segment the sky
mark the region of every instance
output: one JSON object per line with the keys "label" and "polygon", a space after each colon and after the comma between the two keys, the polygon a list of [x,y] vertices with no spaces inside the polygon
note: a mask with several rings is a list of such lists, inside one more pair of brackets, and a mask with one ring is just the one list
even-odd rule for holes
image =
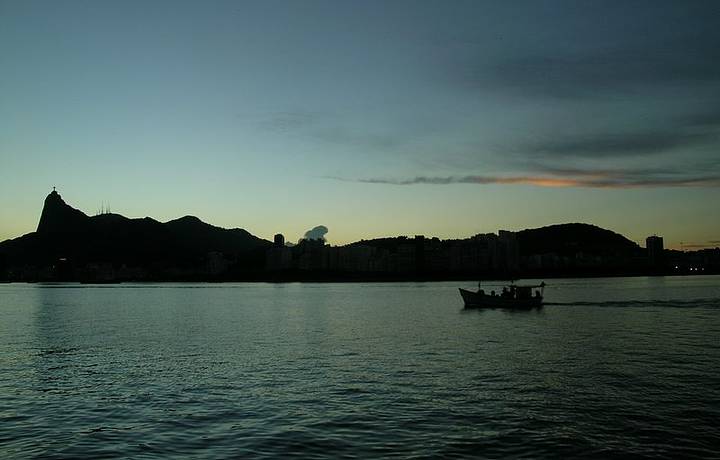
{"label": "sky", "polygon": [[667,246],[687,249],[720,244],[720,1],[671,1],[341,1],[54,1],[0,0],[0,241],[36,230],[44,197],[56,186],[65,201],[91,215],[103,206],[129,217],[150,216],[163,221],[191,214],[220,227],[240,227],[266,239],[281,231],[292,242],[317,225],[327,226],[330,244],[344,244],[364,238],[419,234],[449,238],[569,222],[589,222],[620,233],[642,244],[648,235],[662,235]]}

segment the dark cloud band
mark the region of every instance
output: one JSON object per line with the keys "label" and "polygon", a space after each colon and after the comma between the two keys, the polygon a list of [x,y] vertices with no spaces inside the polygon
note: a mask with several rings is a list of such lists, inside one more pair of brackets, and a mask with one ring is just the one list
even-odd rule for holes
{"label": "dark cloud band", "polygon": [[425,184],[434,185],[467,184],[486,185],[490,184],[511,185],[530,185],[544,187],[561,187],[612,188],[646,188],[669,187],[720,187],[720,175],[707,175],[685,176],[671,175],[643,176],[635,172],[627,173],[600,171],[593,173],[589,171],[568,175],[486,176],[475,175],[457,176],[420,176],[404,179],[370,178],[354,180],[358,182],[372,184],[407,185]]}

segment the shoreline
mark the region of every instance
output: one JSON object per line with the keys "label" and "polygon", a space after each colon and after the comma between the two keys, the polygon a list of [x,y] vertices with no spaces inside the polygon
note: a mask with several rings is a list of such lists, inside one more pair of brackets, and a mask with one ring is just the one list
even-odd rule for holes
{"label": "shoreline", "polygon": [[505,277],[472,277],[468,276],[448,277],[306,277],[269,278],[263,277],[224,278],[220,279],[208,278],[187,278],[129,279],[106,281],[86,281],[69,279],[65,280],[0,280],[0,284],[67,284],[93,286],[109,286],[123,284],[163,284],[186,283],[212,284],[249,283],[284,284],[301,283],[305,284],[378,283],[376,284],[397,283],[461,282],[469,283],[486,282],[503,282],[529,280],[622,278],[647,278],[719,276],[720,272],[713,271],[700,273],[662,273],[658,274],[638,273],[559,274],[523,274],[523,276]]}

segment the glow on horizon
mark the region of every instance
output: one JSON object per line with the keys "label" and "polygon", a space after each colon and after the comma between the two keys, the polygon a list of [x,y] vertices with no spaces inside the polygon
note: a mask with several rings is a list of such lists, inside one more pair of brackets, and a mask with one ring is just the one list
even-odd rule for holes
{"label": "glow on horizon", "polygon": [[[502,202],[492,197],[507,195],[505,185],[487,185],[485,196],[468,193],[468,189],[475,189],[475,185],[458,185],[444,191],[439,201],[462,201],[464,205],[452,208],[430,207],[423,216],[420,210],[426,207],[423,202],[410,201],[415,195],[411,188],[391,186],[382,195],[406,203],[405,208],[412,212],[405,216],[393,212],[399,205],[370,212],[371,206],[359,216],[355,207],[349,208],[341,202],[323,203],[319,207],[297,208],[292,215],[276,214],[263,207],[257,209],[265,215],[256,216],[246,208],[229,212],[233,207],[228,201],[210,206],[186,191],[176,195],[181,205],[162,206],[162,212],[156,213],[150,212],[148,206],[156,207],[158,203],[127,200],[131,195],[121,193],[110,199],[100,200],[110,204],[114,212],[133,218],[149,216],[163,222],[187,215],[195,215],[210,224],[228,228],[243,228],[258,236],[270,240],[275,233],[283,233],[288,241],[297,241],[309,229],[320,223],[329,226],[328,242],[333,245],[341,245],[361,240],[380,237],[422,234],[443,239],[468,237],[480,233],[496,232],[500,229],[515,231],[560,223],[581,222],[593,224],[620,233],[644,247],[645,236],[658,233],[665,238],[666,248],[685,250],[718,246],[713,240],[713,233],[704,234],[686,224],[671,226],[676,217],[653,214],[652,209],[639,210],[634,217],[620,221],[616,221],[617,212],[596,213],[585,208],[616,201],[617,197],[609,196],[601,190],[576,189],[576,200],[570,202],[554,199],[566,189],[528,185],[511,200]],[[63,188],[58,188],[67,203],[92,216],[101,204],[81,192],[65,193]],[[30,200],[33,212],[27,212],[28,227],[7,237],[15,237],[35,230],[45,194]],[[519,211],[512,216],[503,215],[506,206]],[[568,213],[577,217],[569,221],[560,217]],[[693,240],[684,237],[691,233],[700,237]],[[638,227],[637,222],[650,223],[648,227]],[[665,232],[656,232],[651,229],[666,228]],[[476,213],[468,214],[468,209],[477,209]],[[689,209],[687,213],[691,215],[697,211]]]}

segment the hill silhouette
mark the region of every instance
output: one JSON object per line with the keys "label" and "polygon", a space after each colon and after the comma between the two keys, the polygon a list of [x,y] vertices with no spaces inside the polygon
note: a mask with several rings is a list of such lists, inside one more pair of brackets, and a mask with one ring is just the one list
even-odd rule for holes
{"label": "hill silhouette", "polygon": [[[562,256],[574,255],[579,252],[602,256],[633,256],[642,252],[642,248],[636,243],[617,233],[591,224],[581,223],[566,223],[531,229],[522,230],[516,233],[519,251],[521,256],[526,256],[553,253]],[[405,236],[398,237],[385,237],[367,240],[363,240],[350,244],[355,246],[364,245],[389,250],[396,250],[399,245],[413,241]],[[441,246],[468,240],[444,240],[440,242]]]}
{"label": "hill silhouette", "polygon": [[18,238],[0,243],[0,252],[6,265],[42,265],[55,263],[61,259],[69,261],[76,267],[93,262],[99,262],[140,267],[193,267],[205,263],[208,253],[217,253],[229,259],[237,259],[245,256],[249,259],[257,259],[256,252],[270,246],[270,242],[257,237],[242,229],[225,229],[210,225],[193,216],[187,216],[164,223],[148,217],[135,219],[116,214],[102,214],[91,217],[67,204],[57,192],[53,191],[46,197],[37,231]]}
{"label": "hill silhouette", "polygon": [[642,250],[638,244],[617,233],[590,224],[580,223],[569,223],[567,224],[559,224],[532,229],[523,230],[517,233],[519,249],[522,256],[553,253],[560,255],[571,255],[580,251],[589,254],[605,256],[620,255],[629,256],[639,254]]}

